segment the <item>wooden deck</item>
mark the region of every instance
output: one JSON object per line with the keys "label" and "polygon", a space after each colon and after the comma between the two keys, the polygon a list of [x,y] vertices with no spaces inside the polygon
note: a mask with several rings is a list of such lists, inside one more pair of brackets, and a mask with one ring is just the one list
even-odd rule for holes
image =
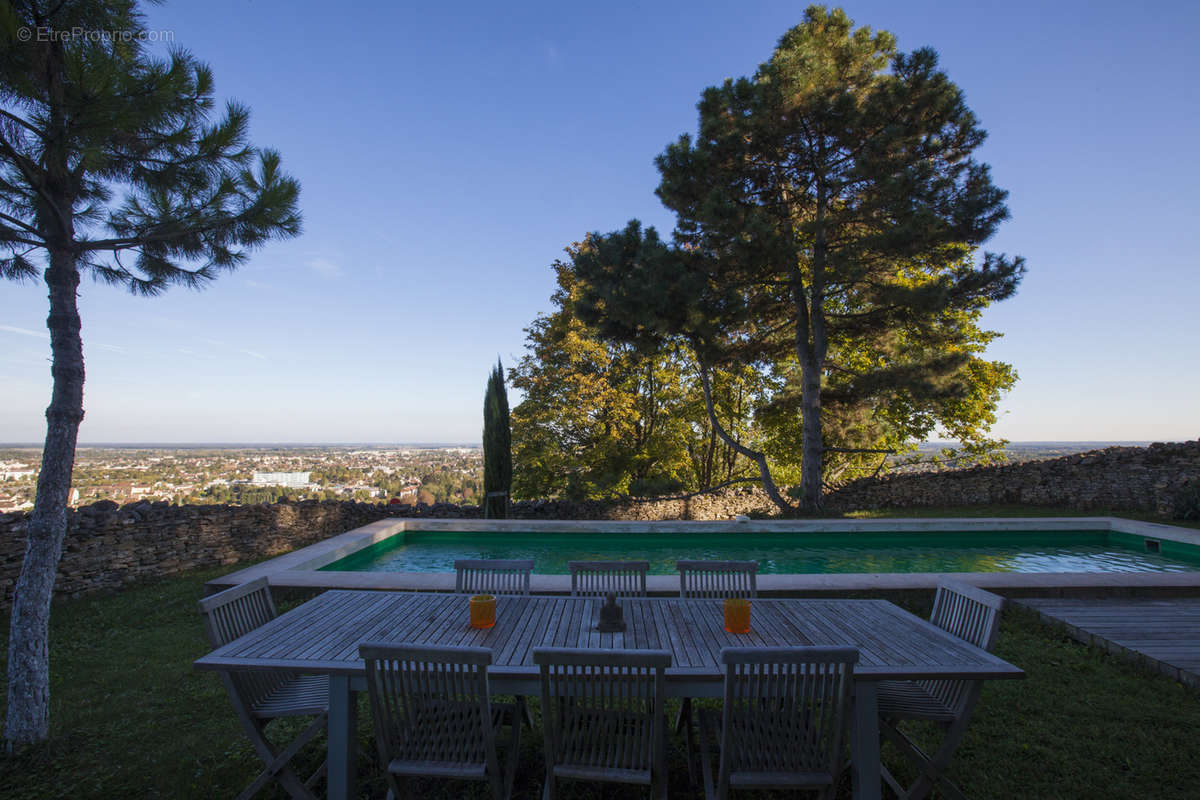
{"label": "wooden deck", "polygon": [[1062,626],[1076,640],[1140,662],[1187,685],[1200,688],[1200,598],[1177,598],[1163,599],[1129,598],[1078,599],[1064,598],[1023,598],[1012,602],[1034,610],[1049,622]]}

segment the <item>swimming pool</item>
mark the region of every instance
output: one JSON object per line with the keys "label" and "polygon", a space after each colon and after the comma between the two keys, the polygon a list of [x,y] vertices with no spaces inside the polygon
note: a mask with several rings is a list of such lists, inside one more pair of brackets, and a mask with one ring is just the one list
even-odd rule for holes
{"label": "swimming pool", "polygon": [[[488,520],[385,518],[210,580],[209,592],[267,576],[272,586],[305,590],[352,589],[454,591],[453,559],[468,557],[523,557],[535,560],[532,592],[556,594],[571,591],[565,562],[575,559],[646,559],[653,562],[647,588],[653,596],[679,593],[675,559],[756,559],[761,564],[760,594],[787,596],[933,589],[947,574],[999,592],[1177,592],[1200,595],[1200,530],[1112,517],[936,518],[684,521]],[[364,571],[370,562],[383,571]]]}
{"label": "swimming pool", "polygon": [[989,572],[1047,573],[1058,572],[1091,573],[1200,572],[1200,547],[1171,542],[1165,548],[1162,542],[1111,530],[939,531],[824,531],[794,532],[748,529],[735,531],[615,531],[604,533],[514,530],[500,532],[455,530],[414,530],[396,534],[319,568],[325,572],[379,572],[424,573],[452,572],[455,558],[533,559],[536,574],[567,574],[569,560],[649,560],[651,574],[675,574],[677,559],[757,560],[761,574],[934,573]]}

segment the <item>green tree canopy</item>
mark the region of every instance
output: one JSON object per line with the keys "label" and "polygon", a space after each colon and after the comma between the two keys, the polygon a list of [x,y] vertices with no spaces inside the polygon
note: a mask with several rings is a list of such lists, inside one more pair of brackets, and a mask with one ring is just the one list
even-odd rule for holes
{"label": "green tree canopy", "polygon": [[[580,294],[574,264],[589,257],[591,239],[567,249],[571,259],[554,263],[558,287],[552,299],[556,311],[541,316],[526,330],[528,351],[511,375],[513,385],[524,392],[524,400],[512,411],[515,464],[514,491],[519,498],[562,497],[578,499],[705,490],[740,476],[744,466],[711,429],[696,380],[694,365],[685,348],[672,344],[641,348],[600,338],[596,329],[582,322],[574,312]],[[747,428],[751,381],[736,376],[721,383],[716,392],[718,409],[727,427],[738,432]]]}
{"label": "green tree canopy", "polygon": [[754,76],[707,89],[701,97],[699,136],[683,136],[656,160],[662,179],[657,195],[678,215],[674,247],[636,225],[597,240],[594,259],[576,265],[583,290],[579,313],[609,336],[627,342],[680,338],[691,345],[705,386],[713,369],[752,364],[771,371],[781,386],[760,420],[772,432],[765,450],[750,448],[725,434],[726,442],[758,465],[765,489],[782,509],[793,510],[771,478],[767,454],[800,450],[801,510],[820,508],[824,459],[832,453],[874,448],[840,443],[901,441],[940,421],[978,443],[998,396],[1014,379],[1010,368],[979,359],[983,345],[996,335],[976,327],[981,308],[1012,295],[1024,271],[1023,261],[975,251],[1007,216],[1004,192],[992,185],[988,168],[971,157],[985,137],[956,86],[938,68],[933,50],[897,53],[892,35],[854,27],[844,12],[812,5]]}

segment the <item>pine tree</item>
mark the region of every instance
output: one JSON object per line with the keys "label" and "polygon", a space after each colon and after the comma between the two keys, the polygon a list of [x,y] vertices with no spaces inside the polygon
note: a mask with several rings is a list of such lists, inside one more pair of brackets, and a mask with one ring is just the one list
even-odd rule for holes
{"label": "pine tree", "polygon": [[489,376],[484,401],[483,449],[484,471],[484,502],[485,516],[489,518],[506,518],[512,483],[512,456],[510,414],[502,363],[498,360],[497,365]]}
{"label": "pine tree", "polygon": [[[939,69],[932,49],[897,54],[892,35],[854,27],[844,12],[812,5],[801,24],[784,34],[771,59],[750,79],[729,80],[702,93],[699,136],[683,136],[656,159],[662,180],[656,193],[678,215],[674,250],[633,228],[612,235],[607,261],[579,274],[594,287],[581,312],[590,319],[622,317],[623,336],[641,337],[653,332],[684,336],[697,351],[703,382],[721,364],[793,363],[789,381],[799,399],[789,410],[802,435],[800,511],[820,510],[824,456],[834,450],[824,441],[823,427],[838,422],[822,402],[831,380],[842,400],[865,401],[886,391],[918,403],[962,399],[971,352],[946,346],[956,337],[953,320],[1013,294],[1024,271],[1023,261],[985,253],[977,268],[973,254],[1007,216],[1005,193],[992,185],[988,168],[971,157],[985,136],[958,89]],[[793,510],[771,482],[765,454],[724,437],[739,453],[759,465],[766,490],[781,509]]]}
{"label": "pine tree", "polygon": [[[48,628],[51,596],[66,529],[66,511],[79,426],[83,416],[84,362],[77,294],[82,274],[153,297],[175,283],[195,289],[245,261],[248,251],[271,239],[299,234],[298,183],[281,171],[279,154],[247,145],[248,110],[232,101],[213,122],[213,75],[207,66],[179,48],[160,60],[142,48],[144,20],[131,0],[15,0],[0,7],[0,278],[43,280],[49,291],[53,388],[35,504],[27,526],[28,543],[14,595],[9,651],[6,738],[8,747],[47,738],[49,721]],[[74,36],[76,30],[98,35]]]}

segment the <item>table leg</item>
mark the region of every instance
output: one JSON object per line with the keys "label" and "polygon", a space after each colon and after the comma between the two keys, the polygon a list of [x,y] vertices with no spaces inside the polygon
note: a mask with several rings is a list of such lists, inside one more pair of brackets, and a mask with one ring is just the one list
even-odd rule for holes
{"label": "table leg", "polygon": [[854,800],[878,800],[881,796],[880,748],[877,696],[877,683],[873,681],[855,681],[854,722],[852,734],[852,776]]}
{"label": "table leg", "polygon": [[356,696],[350,689],[350,679],[346,676],[330,676],[327,785],[329,800],[349,800],[355,797],[355,773],[357,746],[357,709]]}

